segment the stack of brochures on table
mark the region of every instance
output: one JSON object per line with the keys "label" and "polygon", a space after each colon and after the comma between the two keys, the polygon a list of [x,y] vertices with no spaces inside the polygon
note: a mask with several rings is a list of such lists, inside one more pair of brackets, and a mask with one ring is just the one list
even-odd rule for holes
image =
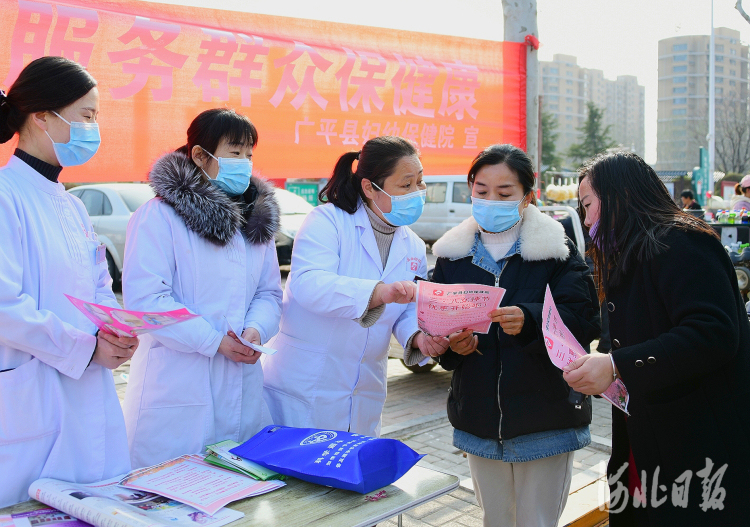
{"label": "stack of brochures on table", "polygon": [[[286,485],[282,480],[260,481],[206,463],[201,455],[186,455],[154,466],[137,470],[123,476],[92,484],[77,484],[46,478],[35,481],[29,488],[29,496],[58,510],[47,509],[53,520],[62,513],[98,527],[151,527],[165,525],[180,527],[194,527],[198,524],[207,527],[220,527],[243,517],[244,513],[224,507],[231,502],[266,493]],[[26,527],[40,523],[14,517],[0,517],[3,521],[0,527]],[[74,527],[71,523],[60,527]]]}
{"label": "stack of brochures on table", "polygon": [[287,477],[263,467],[253,462],[228,452],[232,449],[239,446],[239,443],[230,440],[226,440],[206,447],[209,455],[204,460],[211,464],[246,475],[254,479],[263,481],[272,480],[282,480]]}

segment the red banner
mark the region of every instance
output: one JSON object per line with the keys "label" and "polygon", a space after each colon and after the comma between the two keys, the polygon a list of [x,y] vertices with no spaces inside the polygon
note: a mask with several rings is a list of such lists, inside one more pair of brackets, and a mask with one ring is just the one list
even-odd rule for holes
{"label": "red banner", "polygon": [[[369,138],[381,135],[400,135],[414,142],[420,149],[426,174],[464,174],[477,151],[491,143],[508,142],[525,149],[525,45],[488,41],[255,14],[135,1],[63,1],[0,0],[0,86],[7,91],[27,62],[45,55],[61,55],[82,63],[98,81],[101,99],[100,126],[103,140],[99,153],[87,165],[64,170],[63,181],[143,181],[154,158],[184,144],[188,124],[199,112],[212,107],[229,107],[248,116],[258,126],[260,141],[254,157],[254,172],[271,179],[328,177],[340,153],[358,149]],[[15,147],[14,141],[0,147],[0,163],[5,163]]]}

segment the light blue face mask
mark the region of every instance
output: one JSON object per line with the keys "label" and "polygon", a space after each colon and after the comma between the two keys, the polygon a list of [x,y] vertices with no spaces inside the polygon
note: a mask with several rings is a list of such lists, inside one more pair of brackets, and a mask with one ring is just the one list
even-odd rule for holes
{"label": "light blue face mask", "polygon": [[391,201],[391,211],[386,213],[381,210],[374,201],[372,201],[387,221],[389,223],[394,226],[405,226],[410,225],[416,222],[422,214],[426,197],[426,190],[420,190],[400,196],[391,196],[376,184],[372,183],[374,187],[381,191],[389,197]]}
{"label": "light blue face mask", "polygon": [[55,143],[47,131],[45,131],[52,142],[57,159],[61,167],[76,166],[84,164],[96,154],[101,143],[99,128],[98,123],[70,122],[65,119],[56,112],[52,112],[58,117],[70,126],[70,140],[66,143]]}
{"label": "light blue face mask", "polygon": [[488,232],[497,233],[507,231],[521,221],[521,217],[519,211],[519,206],[523,200],[512,201],[489,200],[472,197],[472,215],[482,229]]}
{"label": "light blue face mask", "polygon": [[217,158],[205,149],[203,149],[208,155],[217,160],[219,168],[216,179],[210,178],[204,169],[204,173],[209,178],[210,182],[226,193],[231,196],[236,196],[244,193],[249,186],[252,172],[252,161],[246,158]]}

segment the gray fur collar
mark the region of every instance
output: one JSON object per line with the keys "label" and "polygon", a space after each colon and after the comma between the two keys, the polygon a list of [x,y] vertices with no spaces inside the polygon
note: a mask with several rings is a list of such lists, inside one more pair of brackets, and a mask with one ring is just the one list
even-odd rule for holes
{"label": "gray fur collar", "polygon": [[[569,249],[567,245],[564,227],[557,221],[544,214],[535,205],[530,205],[525,209],[520,229],[520,245],[521,257],[527,261],[538,261],[551,259],[566,260],[569,256]],[[470,217],[449,231],[433,244],[432,251],[436,256],[452,259],[462,258],[469,255],[473,246],[479,227],[474,217]]]}
{"label": "gray fur collar", "polygon": [[279,228],[280,210],[271,184],[264,180],[252,176],[250,186],[244,195],[245,202],[231,198],[225,193],[203,179],[201,171],[183,153],[173,152],[165,155],[155,162],[149,174],[149,182],[158,197],[171,206],[190,230],[209,241],[220,246],[225,246],[231,241],[237,229],[241,229],[244,237],[253,244],[263,244],[273,239]]}

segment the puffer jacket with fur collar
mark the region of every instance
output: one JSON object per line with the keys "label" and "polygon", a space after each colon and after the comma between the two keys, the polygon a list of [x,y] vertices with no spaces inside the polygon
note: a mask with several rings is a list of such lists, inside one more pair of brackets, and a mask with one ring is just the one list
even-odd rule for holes
{"label": "puffer jacket with fur collar", "polygon": [[[478,334],[478,349],[482,352],[463,356],[449,350],[438,358],[440,365],[453,373],[447,408],[449,419],[454,428],[479,438],[504,441],[502,460],[509,462],[519,462],[575,450],[590,441],[586,428],[591,418],[591,403],[588,397],[579,408],[568,402],[569,387],[547,355],[542,333],[544,297],[549,286],[563,321],[584,348],[599,334],[599,307],[595,287],[588,267],[572,241],[567,238],[563,226],[531,205],[525,211],[520,228],[518,253],[508,256],[501,264],[490,265],[482,259],[492,258],[481,244],[476,221],[471,217],[451,230],[433,245],[433,253],[438,256],[433,276],[435,283],[496,285],[506,290],[501,307],[518,306],[524,314],[524,323],[520,333],[509,336],[494,322],[487,334]],[[510,440],[522,436],[528,436],[514,445]],[[535,453],[528,448],[533,441]]]}
{"label": "puffer jacket with fur collar", "polygon": [[246,240],[253,244],[263,244],[273,239],[280,226],[280,209],[274,193],[274,188],[269,182],[252,176],[248,190],[241,196],[233,198],[205,180],[200,169],[184,154],[177,152],[165,154],[155,162],[149,174],[149,182],[158,197],[171,206],[189,229],[205,239],[220,246],[226,246],[239,228]]}
{"label": "puffer jacket with fur collar", "polygon": [[[540,211],[537,207],[531,205],[525,209],[523,219],[520,228],[520,243],[521,257],[527,261],[538,261],[551,259],[563,261],[568,259],[570,252],[566,242],[566,236],[563,226],[558,222]],[[433,245],[432,250],[434,255],[454,260],[469,255],[474,243],[479,227],[475,219],[471,216],[460,224],[447,232]]]}

